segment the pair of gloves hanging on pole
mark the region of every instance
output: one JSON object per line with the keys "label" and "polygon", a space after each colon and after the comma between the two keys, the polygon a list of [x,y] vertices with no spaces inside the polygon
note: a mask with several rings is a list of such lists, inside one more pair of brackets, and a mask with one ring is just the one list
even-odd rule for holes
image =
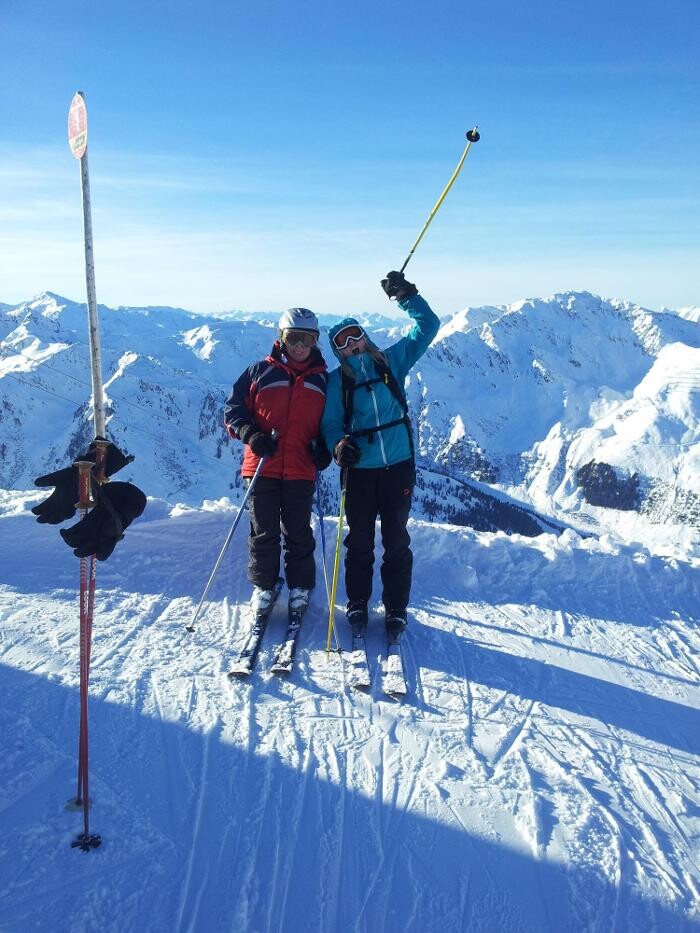
{"label": "pair of gloves hanging on pole", "polygon": [[132,461],[134,456],[126,456],[113,443],[106,443],[103,461],[101,465],[97,465],[99,443],[105,444],[104,440],[100,438],[90,444],[88,451],[76,459],[72,466],[38,477],[34,484],[41,488],[54,487],[49,497],[31,510],[39,523],[58,524],[75,516],[80,503],[80,474],[77,462],[91,462],[96,465],[91,470],[91,491],[95,506],[74,525],[67,529],[60,529],[60,535],[79,558],[94,555],[99,560],[107,559],[131,522],[143,513],[146,505],[146,495],[133,484],[123,482],[105,483],[99,481],[100,474],[110,477]]}

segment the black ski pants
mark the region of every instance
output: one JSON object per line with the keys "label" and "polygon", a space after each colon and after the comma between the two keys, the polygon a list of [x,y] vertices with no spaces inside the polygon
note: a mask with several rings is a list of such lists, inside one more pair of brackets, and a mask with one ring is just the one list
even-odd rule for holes
{"label": "black ski pants", "polygon": [[259,477],[248,499],[250,516],[248,579],[255,585],[265,589],[272,588],[279,576],[282,536],[284,545],[284,565],[286,582],[289,589],[297,587],[312,589],[315,583],[314,537],[311,525],[311,516],[315,483],[307,480],[287,480],[264,477]]}
{"label": "black ski pants", "polygon": [[412,459],[384,468],[349,468],[346,489],[346,514],[349,532],[344,542],[346,548],[345,571],[346,590],[349,601],[368,602],[371,596],[374,559],[375,522],[379,516],[384,553],[381,568],[383,588],[382,598],[385,608],[391,610],[404,610],[408,604],[411,586],[413,559],[407,525],[415,482],[415,466]]}

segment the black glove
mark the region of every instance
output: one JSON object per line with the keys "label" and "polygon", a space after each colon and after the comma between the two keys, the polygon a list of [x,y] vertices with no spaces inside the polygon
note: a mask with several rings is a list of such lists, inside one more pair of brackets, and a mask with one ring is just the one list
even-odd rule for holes
{"label": "black glove", "polygon": [[407,281],[404,276],[403,272],[392,271],[387,273],[387,276],[381,280],[381,286],[390,299],[393,298],[399,300],[417,295],[418,291],[415,285]]}
{"label": "black glove", "polygon": [[[30,510],[36,515],[39,523],[57,524],[73,517],[76,511],[76,506],[79,496],[79,470],[75,465],[38,477],[35,481],[35,485],[41,488],[56,487],[48,498]],[[125,456],[116,445],[110,443],[105,450],[104,471],[106,476],[110,476],[117,472],[134,459],[133,455]],[[87,452],[77,457],[76,460],[96,462],[97,444],[93,440]]]}
{"label": "black glove", "polygon": [[309,449],[312,460],[318,471],[323,471],[329,466],[332,460],[332,456],[325,443],[324,439],[320,437],[311,441],[309,445]]}
{"label": "black glove", "polygon": [[361,456],[361,452],[358,444],[352,437],[346,436],[338,442],[334,449],[334,456],[337,463],[343,468],[350,467],[358,463]]}
{"label": "black glove", "polygon": [[74,550],[74,554],[80,558],[95,555],[98,560],[104,560],[110,556],[117,542],[123,538],[123,530],[144,511],[146,504],[146,497],[141,490],[129,483],[116,482],[97,487],[98,503],[87,515],[74,525],[67,529],[61,529],[60,533],[66,543]]}
{"label": "black glove", "polygon": [[255,455],[259,457],[270,457],[274,456],[279,442],[269,434],[265,432],[257,432],[252,435],[248,442],[250,448]]}
{"label": "black glove", "polygon": [[37,516],[37,522],[42,523],[57,524],[74,516],[79,494],[78,468],[72,466],[38,477],[34,482],[39,488],[55,487],[49,497],[31,509],[32,513]]}
{"label": "black glove", "polygon": [[250,424],[245,424],[237,429],[238,437],[250,447],[252,452],[257,456],[262,457],[268,457],[273,456],[277,449],[278,439],[266,432],[261,431],[256,427]]}
{"label": "black glove", "polygon": [[256,431],[248,435],[248,439],[246,442],[256,457],[274,457],[277,449],[277,438],[264,431]]}
{"label": "black glove", "polygon": [[[103,465],[105,476],[110,477],[134,460],[134,455],[124,455],[115,444],[111,443],[106,446]],[[75,459],[80,460],[87,460],[95,462],[96,458],[97,446],[96,440],[103,440],[102,438],[98,438],[90,443],[87,454]]]}

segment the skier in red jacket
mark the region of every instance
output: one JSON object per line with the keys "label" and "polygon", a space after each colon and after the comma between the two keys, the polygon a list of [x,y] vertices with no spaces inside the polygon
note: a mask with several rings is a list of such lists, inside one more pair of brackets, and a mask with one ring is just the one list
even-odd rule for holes
{"label": "skier in red jacket", "polygon": [[267,458],[249,498],[250,522],[248,577],[254,586],[252,604],[255,610],[263,611],[274,601],[280,568],[282,536],[284,540],[284,565],[290,608],[305,607],[315,583],[314,538],[310,523],[317,470],[325,469],[332,459],[320,435],[320,423],[325,401],[327,368],[318,347],[319,328],[316,316],[309,309],[293,308],[281,314],[278,337],[269,356],[252,364],[239,377],[226,404],[224,418],[228,433],[246,444],[241,474],[246,481],[252,477],[261,457]]}

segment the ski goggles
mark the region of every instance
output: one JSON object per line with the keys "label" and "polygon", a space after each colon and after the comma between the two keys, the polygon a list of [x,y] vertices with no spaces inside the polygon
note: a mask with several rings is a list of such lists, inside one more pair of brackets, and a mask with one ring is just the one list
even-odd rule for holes
{"label": "ski goggles", "polygon": [[314,332],[310,331],[300,330],[286,329],[282,331],[282,342],[291,346],[302,344],[307,348],[311,348],[317,343],[318,337]]}
{"label": "ski goggles", "polygon": [[358,325],[348,325],[335,334],[333,338],[333,343],[336,348],[340,350],[346,349],[351,341],[358,341],[366,336],[362,327]]}

